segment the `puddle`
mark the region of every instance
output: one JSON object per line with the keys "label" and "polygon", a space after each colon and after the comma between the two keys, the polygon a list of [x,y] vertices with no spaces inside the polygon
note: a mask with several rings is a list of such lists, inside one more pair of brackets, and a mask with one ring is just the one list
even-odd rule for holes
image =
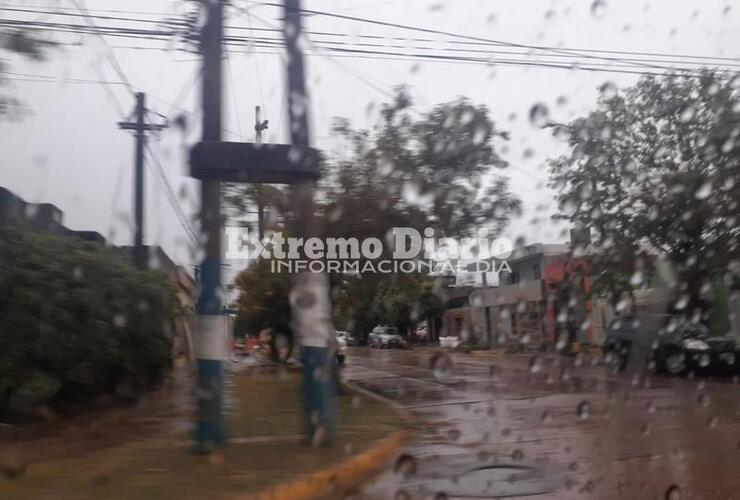
{"label": "puddle", "polygon": [[420,491],[432,495],[443,493],[448,497],[474,498],[511,497],[537,495],[548,493],[556,490],[560,484],[557,476],[542,469],[525,465],[503,464],[497,464],[471,469],[459,475],[440,478],[425,479],[419,487]]}

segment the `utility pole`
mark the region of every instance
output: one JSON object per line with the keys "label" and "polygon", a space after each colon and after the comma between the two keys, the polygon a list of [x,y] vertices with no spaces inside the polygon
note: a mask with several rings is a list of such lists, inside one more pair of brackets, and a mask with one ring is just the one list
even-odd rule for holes
{"label": "utility pole", "polygon": [[[304,396],[303,400],[304,410],[305,432],[313,444],[319,445],[329,443],[333,436],[333,417],[334,381],[331,377],[334,354],[329,348],[329,336],[333,334],[328,276],[324,273],[307,272],[296,274],[290,296],[291,316],[294,334],[302,346]],[[289,127],[293,148],[309,148],[309,101],[305,86],[303,55],[300,48],[299,39],[302,35],[300,0],[284,0],[284,36],[287,52],[288,103]],[[291,236],[307,238],[320,236],[313,213],[314,181],[305,180],[291,185],[291,198],[293,215],[290,227]],[[323,376],[317,377],[320,372]]]}
{"label": "utility pole", "polygon": [[[261,185],[255,185],[255,196],[257,205],[258,219],[258,236],[260,242],[264,241],[264,201],[263,199],[264,191]],[[261,121],[261,110],[260,106],[255,106],[255,142],[258,146],[262,144],[262,131],[268,128],[269,121],[267,120]]]}
{"label": "utility pole", "polygon": [[164,124],[145,124],[146,106],[146,97],[144,93],[139,92],[135,94],[136,102],[134,113],[136,121],[130,122],[119,122],[119,129],[135,131],[135,164],[134,187],[134,228],[133,259],[136,266],[142,269],[147,268],[148,260],[146,250],[143,243],[144,233],[144,148],[147,131],[157,131],[168,126]]}
{"label": "utility pole", "polygon": [[[226,324],[222,309],[221,292],[221,203],[220,180],[211,178],[201,180],[201,229],[205,253],[200,268],[200,293],[197,306],[198,318],[198,378],[197,382],[198,410],[195,451],[205,454],[226,443],[226,429],[222,410],[223,396],[223,362],[226,357]],[[201,33],[201,50],[203,58],[202,77],[202,143],[221,142],[222,104],[221,98],[222,86],[223,0],[215,0],[201,3],[206,10],[206,21]]]}

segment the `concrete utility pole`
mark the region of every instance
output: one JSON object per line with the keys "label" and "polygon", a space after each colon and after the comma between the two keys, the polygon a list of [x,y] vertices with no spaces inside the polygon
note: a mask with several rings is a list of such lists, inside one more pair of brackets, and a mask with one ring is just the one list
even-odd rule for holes
{"label": "concrete utility pole", "polygon": [[[197,306],[198,318],[198,377],[197,384],[198,406],[198,420],[196,430],[196,451],[206,453],[226,443],[225,423],[222,411],[223,393],[223,361],[226,357],[226,324],[222,309],[221,288],[221,196],[219,179],[202,179],[201,186],[201,231],[204,238],[204,257],[200,269],[200,293]],[[204,143],[221,141],[222,103],[221,99],[222,81],[223,0],[202,2],[207,14],[201,37],[201,50],[203,57],[202,84],[202,139]]]}
{"label": "concrete utility pole", "polygon": [[[329,340],[334,330],[331,318],[331,306],[329,298],[329,281],[326,273],[301,272],[296,277],[290,294],[291,314],[294,334],[303,348],[304,421],[306,434],[314,444],[327,444],[333,437],[333,415],[334,381],[332,377],[334,359],[333,350],[329,349]],[[309,148],[309,101],[305,86],[303,55],[298,41],[302,34],[300,0],[284,0],[284,35],[287,52],[288,103],[289,127],[292,146],[304,148]],[[292,236],[308,238],[320,235],[313,212],[314,181],[308,180],[291,185],[292,217],[290,231]]]}
{"label": "concrete utility pole", "polygon": [[134,228],[133,259],[136,266],[142,269],[148,267],[148,257],[143,243],[144,233],[144,148],[147,131],[158,131],[167,126],[163,124],[145,124],[146,106],[146,97],[144,93],[136,93],[135,122],[119,122],[119,129],[135,131],[135,164],[134,187]]}

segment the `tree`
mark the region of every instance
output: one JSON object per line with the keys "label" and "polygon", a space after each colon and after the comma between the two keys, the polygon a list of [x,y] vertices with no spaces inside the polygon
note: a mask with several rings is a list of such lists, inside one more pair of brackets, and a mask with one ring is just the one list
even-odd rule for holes
{"label": "tree", "polygon": [[347,140],[350,147],[350,157],[330,165],[327,184],[328,214],[342,214],[346,208],[355,208],[362,203],[369,210],[381,210],[373,219],[381,226],[389,227],[401,220],[413,227],[433,227],[438,234],[452,237],[468,234],[475,228],[486,225],[494,235],[503,228],[512,214],[520,210],[520,201],[508,191],[507,178],[494,174],[509,165],[495,152],[494,141],[506,141],[508,134],[498,129],[485,106],[474,105],[464,98],[436,106],[430,113],[422,114],[414,110],[412,99],[406,88],[399,87],[391,103],[381,106],[381,122],[372,130],[353,130],[346,119],[337,119],[333,130]]}
{"label": "tree", "polygon": [[133,395],[160,383],[170,367],[172,339],[168,329],[177,313],[174,291],[164,273],[138,270],[126,259],[101,245],[81,241],[76,238],[35,233],[23,227],[0,227],[0,264],[4,272],[0,275],[0,416],[33,411],[37,406],[88,402],[97,395],[113,393]]}
{"label": "tree", "polygon": [[[347,142],[347,156],[343,158],[327,158],[322,168],[325,174],[319,186],[318,208],[326,236],[363,239],[369,237],[384,238],[393,227],[433,228],[438,236],[453,237],[467,235],[479,227],[487,227],[492,238],[502,229],[512,214],[519,211],[520,201],[508,191],[507,179],[493,172],[504,170],[507,165],[496,152],[494,142],[506,140],[507,135],[498,129],[485,106],[477,106],[462,98],[436,107],[428,114],[414,111],[410,95],[406,89],[399,88],[391,102],[382,106],[380,122],[372,130],[354,130],[346,119],[336,119],[334,131]],[[443,311],[433,292],[433,281],[429,276],[394,274],[363,274],[358,276],[332,275],[335,323],[350,330],[358,337],[366,335],[372,327],[380,323],[395,325],[404,330],[426,317],[433,319]],[[253,300],[275,310],[257,309],[268,320],[281,317],[282,299],[275,301],[271,306],[249,289],[243,280],[240,286],[245,301]],[[391,245],[386,245],[384,258],[390,257]],[[266,284],[278,278],[262,276]],[[258,291],[262,284],[254,283]]]}
{"label": "tree", "polygon": [[[12,29],[10,30],[0,30],[0,52],[4,51],[15,54],[21,55],[31,60],[40,61],[44,60],[47,54],[48,49],[56,45],[52,42],[30,35],[27,31],[23,30]],[[12,96],[0,94],[0,118],[11,115],[17,114],[20,112],[22,105],[20,101]],[[3,74],[7,72],[7,62],[0,58],[0,85],[3,85]]]}
{"label": "tree", "polygon": [[[429,113],[420,113],[414,109],[411,96],[405,88],[398,88],[392,101],[382,106],[380,123],[371,130],[354,130],[346,119],[336,119],[334,130],[348,143],[348,158],[329,162],[324,188],[323,216],[330,235],[346,237],[385,237],[393,227],[433,228],[436,236],[452,237],[469,235],[479,227],[486,227],[494,238],[503,228],[511,216],[520,211],[520,201],[509,191],[506,178],[495,173],[507,167],[494,148],[495,141],[506,141],[508,135],[497,128],[485,106],[475,105],[463,98],[437,106]],[[399,275],[364,275],[348,279],[337,303],[342,316],[348,318],[356,335],[364,337],[376,323],[395,324],[402,330],[427,317],[434,321],[444,310],[433,290],[433,281],[429,276]]]}
{"label": "tree", "polygon": [[[555,125],[556,134],[567,137],[572,153],[550,161],[551,184],[559,190],[560,205],[567,218],[578,226],[590,228],[594,236],[594,265],[597,277],[596,289],[606,289],[616,298],[646,283],[656,253],[674,265],[678,275],[675,309],[693,317],[705,319],[708,282],[714,276],[737,276],[740,253],[740,165],[738,157],[740,150],[740,78],[704,70],[699,77],[644,77],[633,87],[618,92],[609,86],[599,99],[597,109],[567,125]],[[619,272],[627,273],[628,279],[620,278]]]}

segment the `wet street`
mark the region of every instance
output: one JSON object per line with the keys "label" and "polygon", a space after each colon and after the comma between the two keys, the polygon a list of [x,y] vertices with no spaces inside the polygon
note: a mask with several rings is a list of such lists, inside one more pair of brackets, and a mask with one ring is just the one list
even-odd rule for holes
{"label": "wet street", "polygon": [[451,352],[437,357],[432,349],[382,350],[352,348],[343,376],[362,388],[399,404],[410,413],[415,434],[396,467],[365,488],[359,496],[364,499],[466,498],[721,499],[740,498],[740,388],[732,378],[642,376],[628,373],[616,375],[587,356],[565,359],[555,354],[484,357]]}

